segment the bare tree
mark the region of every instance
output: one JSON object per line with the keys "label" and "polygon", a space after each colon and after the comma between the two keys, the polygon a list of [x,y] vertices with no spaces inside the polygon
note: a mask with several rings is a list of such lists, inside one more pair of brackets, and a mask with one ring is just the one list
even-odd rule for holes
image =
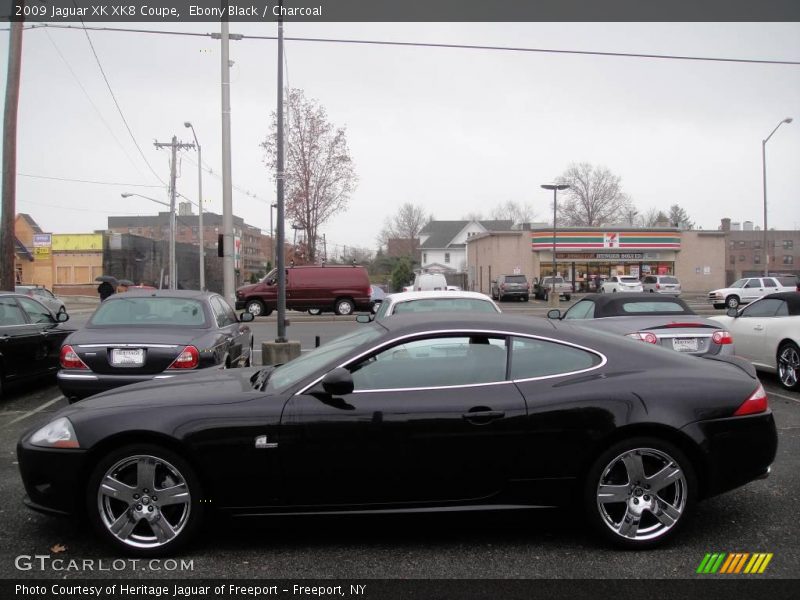
{"label": "bare tree", "polygon": [[[286,153],[286,217],[304,229],[308,250],[307,261],[315,262],[319,227],[333,216],[346,209],[349,198],[357,183],[357,178],[347,144],[345,128],[335,128],[328,120],[325,109],[314,99],[307,99],[301,89],[291,89],[286,104],[287,114],[285,119]],[[266,152],[266,164],[273,169],[277,168],[277,115],[273,112],[272,131],[262,145]]]}
{"label": "bare tree", "polygon": [[643,227],[654,227],[660,223],[665,223],[669,222],[669,218],[662,210],[655,208],[650,208],[643,214],[639,215],[638,224]]}
{"label": "bare tree", "polygon": [[462,220],[475,221],[479,222],[485,218],[482,213],[478,211],[472,211],[462,216]]}
{"label": "bare tree", "polygon": [[686,210],[679,206],[678,204],[670,205],[668,220],[671,226],[686,230],[694,228],[694,223],[690,218]]}
{"label": "bare tree", "polygon": [[413,256],[417,250],[420,232],[431,219],[422,206],[409,203],[404,203],[394,215],[385,219],[384,226],[379,235],[378,240],[381,246],[387,245],[390,239],[404,240],[408,248],[403,254]]}
{"label": "bare tree", "polygon": [[505,202],[497,205],[492,209],[491,218],[497,220],[510,220],[514,223],[525,223],[534,221],[537,216],[530,205],[516,202],[511,199]]}
{"label": "bare tree", "polygon": [[559,183],[569,184],[570,188],[566,191],[564,200],[560,200],[558,208],[560,222],[566,225],[579,226],[600,226],[607,223],[624,222],[630,207],[630,199],[622,191],[620,183],[622,179],[605,167],[596,167],[588,163],[571,164],[559,179]]}

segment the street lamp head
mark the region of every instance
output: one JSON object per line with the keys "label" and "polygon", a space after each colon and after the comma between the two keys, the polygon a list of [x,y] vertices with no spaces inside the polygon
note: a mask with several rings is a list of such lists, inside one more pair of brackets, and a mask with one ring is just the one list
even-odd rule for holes
{"label": "street lamp head", "polygon": [[191,128],[192,126],[191,122],[187,121],[183,123],[186,128]]}
{"label": "street lamp head", "polygon": [[124,198],[128,198],[134,195],[131,193],[121,193],[121,197]]}
{"label": "street lamp head", "polygon": [[787,117],[787,118],[783,120],[783,123],[789,124],[792,123],[793,119],[792,117]]}
{"label": "street lamp head", "polygon": [[564,190],[570,188],[570,185],[566,184],[542,184],[540,187],[544,189],[553,190],[557,190],[559,191]]}

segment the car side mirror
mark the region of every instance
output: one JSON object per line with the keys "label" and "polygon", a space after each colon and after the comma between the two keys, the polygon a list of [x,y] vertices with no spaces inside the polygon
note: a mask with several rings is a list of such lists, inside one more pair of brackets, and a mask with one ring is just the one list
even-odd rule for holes
{"label": "car side mirror", "polygon": [[340,367],[330,371],[325,375],[321,381],[322,386],[326,393],[333,395],[344,395],[352,393],[354,389],[354,384],[351,373],[347,369]]}
{"label": "car side mirror", "polygon": [[266,280],[266,284],[270,286],[272,286],[276,284],[276,279],[272,278]]}
{"label": "car side mirror", "polygon": [[239,321],[242,322],[249,322],[254,321],[255,317],[252,313],[245,311],[246,312],[242,312],[239,316]]}
{"label": "car side mirror", "polygon": [[372,321],[374,318],[370,315],[362,314],[360,314],[356,316],[356,321],[359,323],[368,323]]}
{"label": "car side mirror", "polygon": [[58,313],[57,313],[55,318],[56,322],[62,323],[68,321],[70,317],[69,316],[66,312],[60,312]]}
{"label": "car side mirror", "polygon": [[561,319],[561,311],[558,309],[552,309],[548,311],[547,316],[548,319],[552,319],[557,320]]}
{"label": "car side mirror", "polygon": [[735,308],[728,308],[726,312],[727,316],[735,318],[738,317],[738,310]]}

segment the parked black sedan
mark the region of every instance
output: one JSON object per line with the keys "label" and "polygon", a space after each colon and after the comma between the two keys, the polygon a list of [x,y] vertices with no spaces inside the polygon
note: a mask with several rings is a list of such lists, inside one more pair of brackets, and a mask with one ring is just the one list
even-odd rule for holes
{"label": "parked black sedan", "polygon": [[24,435],[18,445],[19,465],[31,508],[70,515],[84,509],[97,531],[120,550],[143,556],[174,551],[194,534],[209,507],[239,516],[319,513],[512,509],[579,504],[598,533],[623,547],[646,548],[669,538],[684,521],[694,502],[766,476],[776,453],[777,429],[752,365],[735,358],[700,359],[545,319],[463,314],[401,315],[360,328],[281,366],[199,373],[172,381],[153,381],[102,394],[56,413],[49,423]]}
{"label": "parked black sedan", "polygon": [[61,370],[57,374],[59,387],[70,402],[113,388],[143,381],[171,379],[197,369],[250,366],[252,359],[253,337],[249,327],[242,324],[254,319],[245,312],[239,317],[222,297],[212,292],[153,290],[128,292],[111,296],[99,306],[85,327],[66,339],[60,351]]}
{"label": "parked black sedan", "polygon": [[70,319],[66,312],[55,313],[38,301],[23,294],[0,292],[0,398],[6,385],[19,381],[31,380],[55,373],[58,368],[59,352],[62,343],[67,336],[75,330],[60,325]]}

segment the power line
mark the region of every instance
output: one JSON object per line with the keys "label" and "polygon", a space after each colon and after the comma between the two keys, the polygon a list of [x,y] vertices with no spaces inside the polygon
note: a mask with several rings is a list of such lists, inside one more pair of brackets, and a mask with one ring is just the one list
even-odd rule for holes
{"label": "power line", "polygon": [[18,176],[30,178],[59,181],[81,183],[101,185],[109,185],[131,187],[162,188],[165,186],[152,184],[138,184],[122,182],[115,182],[77,179],[51,176],[47,176],[22,173],[17,173]]}
{"label": "power line", "polygon": [[[673,60],[704,61],[734,63],[783,65],[800,66],[800,61],[713,57],[659,54],[614,52],[579,50],[566,50],[541,48],[469,44],[412,42],[337,38],[285,37],[286,41],[387,46],[494,51],[525,53],[542,53],[575,55]],[[209,37],[213,38],[220,34],[171,31],[101,27],[83,28],[96,31],[117,32],[162,35],[176,35],[194,37]],[[263,36],[239,34],[231,34],[231,39],[277,41],[277,36]],[[81,29],[70,25],[41,23],[28,26],[29,29],[49,27],[68,29]]]}

